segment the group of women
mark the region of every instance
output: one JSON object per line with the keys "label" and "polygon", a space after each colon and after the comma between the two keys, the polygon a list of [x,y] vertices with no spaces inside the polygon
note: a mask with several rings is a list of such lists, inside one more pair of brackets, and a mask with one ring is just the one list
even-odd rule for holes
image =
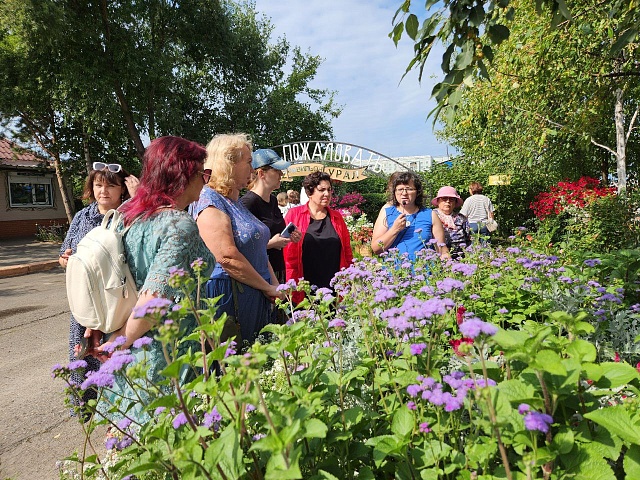
{"label": "group of women", "polygon": [[[127,174],[119,164],[95,163],[86,183],[85,197],[93,202],[75,216],[60,252],[60,262],[63,267],[83,236],[100,223],[108,209],[118,208],[123,215],[123,228],[128,227],[124,239],[128,263],[140,294],[136,306],[143,306],[157,297],[178,303],[182,294],[169,285],[170,272],[179,269],[190,271],[192,262],[200,257],[209,267],[205,274],[210,277],[202,293],[210,298],[219,297],[218,314],[226,313],[237,324],[236,339],[252,342],[266,324],[278,321],[273,302],[284,295],[277,286],[286,281],[304,279],[317,287],[331,288],[331,280],[337,271],[350,265],[352,258],[349,232],[341,214],[329,207],[333,190],[330,175],[317,171],[304,178],[303,187],[309,202],[289,209],[284,217],[272,192],[279,188],[283,173],[290,165],[270,149],[254,151],[250,138],[244,134],[216,135],[206,147],[179,137],[163,137],[153,140],[145,151],[140,180]],[[445,236],[450,227],[464,229],[468,223],[459,221],[451,209],[462,201],[452,187],[443,187],[433,201],[438,210],[425,209],[422,182],[414,173],[399,173],[390,180],[390,201],[381,211],[375,225],[372,245],[376,254],[394,247],[412,256],[434,236],[437,250],[444,259],[455,253],[463,241],[455,235]],[[113,348],[115,339],[121,337],[119,348],[128,348],[137,359],[145,356],[149,365],[148,380],[156,382],[166,364],[161,345],[154,337],[156,325],[132,313],[122,328],[107,337],[87,330],[71,318],[70,341],[70,360],[79,358],[78,346],[83,337],[90,339],[86,354],[87,368],[85,372],[76,371],[78,384],[89,371],[95,371]],[[116,398],[136,398],[127,382],[120,378],[111,390],[101,396],[98,408],[106,417]],[[146,420],[141,405],[133,405],[126,415],[138,421]],[[185,335],[195,328],[195,318],[180,323]],[[97,392],[88,390],[83,401],[96,397]],[[303,294],[297,292],[293,301],[300,301]],[[145,335],[149,341],[134,343]],[[121,403],[120,408],[126,411],[128,406]],[[146,351],[136,347],[144,343]],[[239,193],[248,188],[243,198]]]}

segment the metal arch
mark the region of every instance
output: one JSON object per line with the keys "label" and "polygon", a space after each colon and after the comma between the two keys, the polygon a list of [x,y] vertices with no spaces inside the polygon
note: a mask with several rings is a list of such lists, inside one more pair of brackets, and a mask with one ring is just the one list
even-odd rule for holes
{"label": "metal arch", "polygon": [[[291,145],[294,145],[303,143],[326,144],[330,143],[335,144],[346,145],[373,153],[386,160],[390,161],[405,171],[416,173],[415,171],[386,155],[363,146],[334,140],[304,140],[302,141],[290,142],[277,145],[269,148],[276,150],[275,149]],[[387,175],[381,171],[380,172],[370,169],[368,165],[366,168],[376,175],[383,176]],[[325,161],[323,157],[322,161]]]}

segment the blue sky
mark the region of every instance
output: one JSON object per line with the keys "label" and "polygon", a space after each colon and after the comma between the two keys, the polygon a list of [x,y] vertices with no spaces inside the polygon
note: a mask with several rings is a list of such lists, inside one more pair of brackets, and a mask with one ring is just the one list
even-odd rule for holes
{"label": "blue sky", "polygon": [[336,102],[344,107],[342,113],[333,123],[335,140],[360,145],[392,157],[419,155],[443,155],[455,152],[433,136],[431,119],[426,116],[436,105],[429,95],[436,80],[432,74],[440,75],[440,56],[434,54],[424,72],[422,84],[417,81],[417,72],[410,73],[400,82],[402,76],[412,57],[412,43],[404,36],[397,49],[388,35],[392,28],[391,20],[401,1],[359,0],[255,0],[256,10],[270,19],[274,27],[273,38],[286,37],[290,44],[324,59],[312,87],[337,90]]}

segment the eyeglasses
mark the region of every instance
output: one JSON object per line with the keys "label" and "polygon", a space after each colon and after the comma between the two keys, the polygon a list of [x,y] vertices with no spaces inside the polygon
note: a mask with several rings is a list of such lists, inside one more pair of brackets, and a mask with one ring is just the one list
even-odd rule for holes
{"label": "eyeglasses", "polygon": [[202,174],[202,177],[205,184],[208,184],[211,177],[212,170],[210,169],[206,169],[203,171],[198,172]]}
{"label": "eyeglasses", "polygon": [[397,193],[411,193],[416,192],[416,189],[414,188],[410,188],[404,187],[406,188],[396,188],[395,191]]}
{"label": "eyeglasses", "polygon": [[102,171],[107,169],[111,172],[114,173],[118,173],[122,170],[122,166],[119,164],[109,164],[101,162],[94,162],[93,165],[93,169],[97,171]]}

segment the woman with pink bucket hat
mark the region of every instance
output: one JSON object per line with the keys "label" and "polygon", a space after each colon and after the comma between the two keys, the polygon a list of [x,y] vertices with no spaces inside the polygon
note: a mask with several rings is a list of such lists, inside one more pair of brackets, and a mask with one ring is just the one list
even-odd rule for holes
{"label": "woman with pink bucket hat", "polygon": [[439,190],[435,198],[432,199],[431,204],[437,207],[435,211],[443,225],[445,233],[445,240],[449,249],[452,258],[458,258],[464,255],[464,248],[470,245],[471,241],[471,233],[469,224],[467,218],[460,213],[454,212],[454,209],[459,208],[463,203],[455,188],[450,186],[443,186]]}

